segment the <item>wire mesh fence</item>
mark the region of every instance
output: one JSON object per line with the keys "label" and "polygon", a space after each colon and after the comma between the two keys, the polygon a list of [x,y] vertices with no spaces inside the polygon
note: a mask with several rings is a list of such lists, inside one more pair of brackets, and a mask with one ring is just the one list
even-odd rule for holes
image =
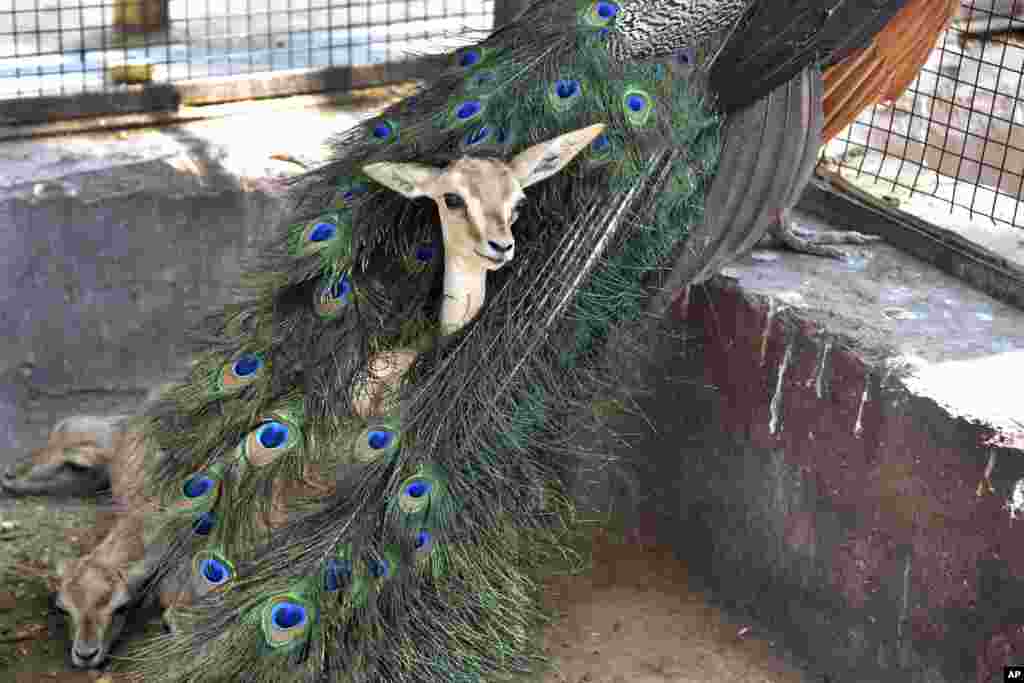
{"label": "wire mesh fence", "polygon": [[[111,91],[133,82],[163,83],[306,69],[393,64],[436,48],[439,41],[464,31],[487,31],[509,0],[425,0],[0,0],[0,103],[42,96]],[[896,193],[926,197],[953,210],[955,206],[1003,225],[1024,227],[1024,0],[964,0],[952,27],[944,32],[917,79],[897,101],[869,107],[823,150],[843,171],[866,177]]]}
{"label": "wire mesh fence", "polygon": [[989,217],[995,226],[1024,228],[1024,4],[1024,0],[963,0],[950,29],[944,32],[916,79],[898,100],[869,107],[824,149],[824,155],[836,162],[843,175],[858,179],[865,176],[876,186],[896,195],[915,199],[923,196],[931,206],[942,205],[950,215],[958,208],[972,218]]}
{"label": "wire mesh fence", "polygon": [[489,30],[493,24],[494,0],[225,0],[0,0],[0,100],[104,91],[129,83],[152,82],[156,83],[291,70],[395,63],[429,50],[436,41],[464,30]]}

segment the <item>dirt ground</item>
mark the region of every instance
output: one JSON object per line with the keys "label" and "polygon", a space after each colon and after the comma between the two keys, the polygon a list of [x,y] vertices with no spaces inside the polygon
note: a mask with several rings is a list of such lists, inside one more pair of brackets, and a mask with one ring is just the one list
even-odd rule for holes
{"label": "dirt ground", "polygon": [[[698,593],[689,590],[686,565],[673,557],[669,549],[637,541],[626,542],[605,531],[586,535],[583,550],[593,561],[580,575],[553,577],[546,585],[546,601],[561,617],[544,635],[544,645],[556,668],[542,676],[540,683],[807,683],[811,680],[772,643],[758,636],[756,626],[731,620]],[[47,599],[52,579],[52,568],[58,558],[75,556],[97,542],[112,519],[90,502],[0,498],[0,681],[15,683],[118,683],[121,677],[112,672],[84,672],[71,669],[66,659],[67,645],[62,624],[49,612]],[[152,614],[142,616],[133,633],[115,653],[125,651],[127,642],[159,632],[159,618]]]}

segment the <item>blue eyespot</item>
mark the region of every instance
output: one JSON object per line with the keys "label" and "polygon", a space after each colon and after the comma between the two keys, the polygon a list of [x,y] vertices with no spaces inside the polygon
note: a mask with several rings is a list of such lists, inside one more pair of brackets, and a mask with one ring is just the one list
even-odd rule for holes
{"label": "blue eyespot", "polygon": [[412,483],[406,488],[406,494],[413,498],[419,498],[428,493],[430,489],[430,485],[428,482],[420,480]]}
{"label": "blue eyespot", "polygon": [[215,482],[211,478],[201,475],[196,475],[187,480],[184,486],[184,495],[189,498],[197,498],[206,494],[215,486]]}
{"label": "blue eyespot", "polygon": [[460,119],[468,119],[474,116],[480,112],[482,108],[481,102],[475,100],[471,100],[461,104],[456,110],[456,116]]}
{"label": "blue eyespot", "polygon": [[271,620],[274,626],[281,629],[290,629],[304,622],[306,618],[306,612],[303,606],[295,603],[287,602],[281,602],[274,606],[271,612]]}
{"label": "blue eyespot", "polygon": [[210,534],[215,524],[216,518],[215,513],[211,512],[206,512],[199,516],[199,517],[193,525],[193,532],[198,535],[205,536]]}
{"label": "blue eyespot", "polygon": [[394,441],[394,435],[388,431],[370,431],[367,440],[369,447],[375,450],[387,448]]}
{"label": "blue eyespot", "polygon": [[309,241],[316,242],[321,242],[332,238],[336,231],[336,226],[332,223],[323,222],[316,224],[310,234]]}
{"label": "blue eyespot", "polygon": [[258,438],[261,445],[267,448],[276,448],[283,444],[288,438],[288,427],[278,422],[268,422],[260,428],[260,432]]}
{"label": "blue eyespot", "polygon": [[257,371],[262,365],[262,361],[259,356],[252,354],[245,354],[234,363],[233,371],[237,377],[246,377],[251,375]]}
{"label": "blue eyespot", "polygon": [[556,84],[556,92],[559,97],[564,98],[571,97],[579,92],[580,86],[579,81],[575,80],[559,80]]}

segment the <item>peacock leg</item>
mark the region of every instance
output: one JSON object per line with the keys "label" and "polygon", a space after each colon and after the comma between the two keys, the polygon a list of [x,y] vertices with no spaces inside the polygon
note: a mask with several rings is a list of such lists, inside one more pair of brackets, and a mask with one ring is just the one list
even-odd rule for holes
{"label": "peacock leg", "polygon": [[800,253],[844,260],[848,258],[848,254],[839,248],[829,245],[840,244],[853,244],[862,245],[880,241],[882,237],[853,231],[837,230],[816,230],[801,226],[794,221],[788,208],[777,212],[777,220],[769,228],[760,246],[767,247],[783,248]]}

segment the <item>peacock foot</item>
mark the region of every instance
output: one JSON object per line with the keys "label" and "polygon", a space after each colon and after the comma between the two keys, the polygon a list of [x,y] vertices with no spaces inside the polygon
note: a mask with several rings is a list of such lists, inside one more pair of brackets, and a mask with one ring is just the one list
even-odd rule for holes
{"label": "peacock foot", "polygon": [[760,246],[770,248],[783,248],[800,253],[843,260],[848,259],[848,254],[841,249],[829,245],[840,244],[849,244],[864,245],[882,240],[880,236],[865,234],[854,231],[836,230],[815,230],[798,225],[786,211],[779,213],[778,220],[768,230]]}

